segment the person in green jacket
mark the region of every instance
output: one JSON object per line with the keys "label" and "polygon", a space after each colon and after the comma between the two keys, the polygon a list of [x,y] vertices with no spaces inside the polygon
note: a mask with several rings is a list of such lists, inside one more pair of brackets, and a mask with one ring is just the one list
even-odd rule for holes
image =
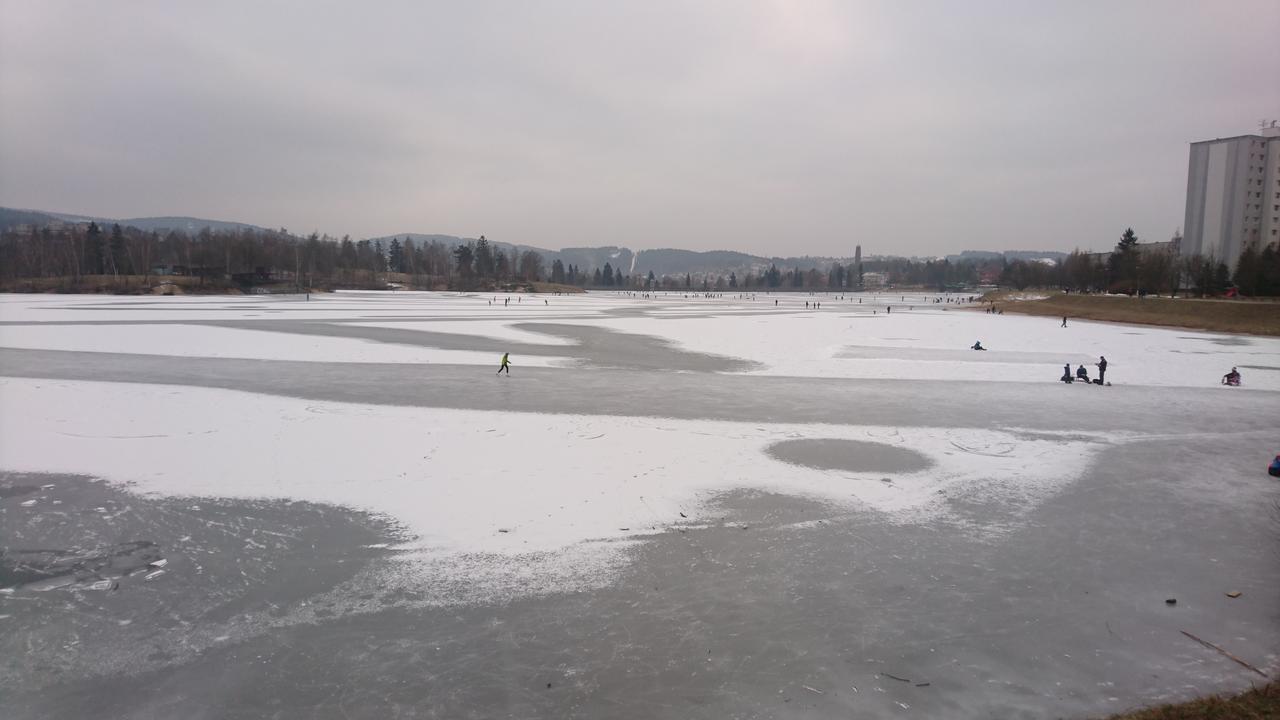
{"label": "person in green jacket", "polygon": [[510,374],[509,367],[509,353],[504,353],[502,357],[500,367],[497,374],[501,374],[505,369],[508,375]]}

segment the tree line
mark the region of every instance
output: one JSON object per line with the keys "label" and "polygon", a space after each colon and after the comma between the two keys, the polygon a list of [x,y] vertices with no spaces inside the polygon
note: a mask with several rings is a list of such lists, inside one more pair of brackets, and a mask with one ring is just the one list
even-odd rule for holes
{"label": "tree line", "polygon": [[283,230],[250,229],[153,232],[130,227],[67,223],[13,228],[0,233],[0,278],[10,282],[30,278],[65,278],[70,290],[85,276],[106,276],[150,286],[153,273],[196,276],[200,282],[237,283],[243,285],[284,284],[299,288],[384,287],[392,281],[425,288],[477,289],[542,281],[587,288],[681,291],[855,291],[864,288],[867,273],[876,273],[888,285],[925,287],[939,291],[988,283],[1019,289],[1056,287],[1085,292],[1172,293],[1185,288],[1198,295],[1220,294],[1233,284],[1245,295],[1280,295],[1280,254],[1274,246],[1245,248],[1234,271],[1211,257],[1182,256],[1157,246],[1140,246],[1132,229],[1127,230],[1109,255],[1075,251],[1058,263],[1001,259],[960,261],[881,258],[846,264],[836,262],[824,267],[751,269],[743,272],[631,276],[607,262],[601,267],[587,269],[555,259],[549,266],[538,251],[499,248],[484,237],[459,245],[394,238],[387,242],[313,235],[303,238]]}
{"label": "tree line", "polygon": [[[1273,244],[1260,250],[1251,245],[1243,250],[1234,269],[1211,256],[1178,254],[1173,248],[1160,245],[1141,246],[1132,228],[1125,230],[1112,253],[1098,254],[1075,251],[1055,265],[1019,260],[1003,264],[1000,274],[1000,285],[1019,289],[1056,287],[1082,292],[1109,292],[1133,294],[1174,294],[1182,290],[1201,297],[1223,294],[1234,286],[1244,296],[1280,296],[1280,251]],[[1171,242],[1180,243],[1180,237]]]}

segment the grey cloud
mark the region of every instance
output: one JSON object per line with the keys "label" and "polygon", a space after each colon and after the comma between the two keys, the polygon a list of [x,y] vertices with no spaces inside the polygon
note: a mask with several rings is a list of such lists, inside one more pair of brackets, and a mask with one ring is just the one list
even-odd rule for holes
{"label": "grey cloud", "polygon": [[559,2],[533,3],[24,3],[2,0],[0,21],[0,204],[113,215],[190,214],[358,236],[410,231],[474,234],[545,246],[587,243],[844,254],[856,242],[873,252],[942,253],[967,248],[1105,248],[1129,225],[1147,239],[1163,239],[1181,223],[1188,141],[1249,131],[1258,118],[1280,115],[1279,5],[1263,1],[1210,4],[1127,3]]}

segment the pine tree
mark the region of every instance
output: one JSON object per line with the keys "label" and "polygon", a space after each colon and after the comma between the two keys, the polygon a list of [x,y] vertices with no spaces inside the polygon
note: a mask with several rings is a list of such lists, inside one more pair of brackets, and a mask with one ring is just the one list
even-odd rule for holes
{"label": "pine tree", "polygon": [[125,239],[121,228],[119,224],[113,224],[108,244],[109,251],[108,256],[109,266],[112,274],[117,276],[120,274],[120,270],[126,263]]}
{"label": "pine tree", "polygon": [[1242,295],[1253,296],[1258,294],[1262,268],[1261,257],[1254,245],[1250,243],[1245,246],[1238,259],[1233,281]]}
{"label": "pine tree", "polygon": [[102,232],[95,222],[91,222],[86,232],[86,249],[88,253],[88,266],[91,274],[105,275],[105,263]]}
{"label": "pine tree", "polygon": [[1228,266],[1224,263],[1218,263],[1213,272],[1213,282],[1212,289],[1215,294],[1220,294],[1225,292],[1230,286],[1230,272]]}
{"label": "pine tree", "polygon": [[389,247],[389,265],[391,272],[400,273],[404,272],[404,259],[403,250],[398,238],[393,238]]}
{"label": "pine tree", "polygon": [[474,251],[474,257],[475,271],[476,275],[482,278],[491,278],[495,276],[496,265],[492,247],[485,237],[482,234],[475,245]]}
{"label": "pine tree", "polygon": [[601,278],[604,286],[612,286],[614,278],[611,264],[607,262],[606,263],[603,270],[603,277]]}
{"label": "pine tree", "polygon": [[460,244],[454,249],[453,253],[456,260],[456,264],[459,275],[465,280],[471,278],[473,272],[474,252],[470,244]]}
{"label": "pine tree", "polygon": [[1120,289],[1137,292],[1137,275],[1139,259],[1139,255],[1137,247],[1138,239],[1132,228],[1127,228],[1115,249],[1108,259],[1109,278],[1112,289]]}
{"label": "pine tree", "polygon": [[1280,251],[1275,244],[1269,244],[1263,250],[1260,257],[1259,283],[1258,295],[1275,296],[1280,295]]}

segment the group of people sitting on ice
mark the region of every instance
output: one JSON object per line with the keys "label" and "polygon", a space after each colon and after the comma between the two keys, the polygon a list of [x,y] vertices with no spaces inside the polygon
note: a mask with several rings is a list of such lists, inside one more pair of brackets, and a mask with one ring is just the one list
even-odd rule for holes
{"label": "group of people sitting on ice", "polygon": [[1077,381],[1099,385],[1105,385],[1105,374],[1107,366],[1106,356],[1102,356],[1097,364],[1099,371],[1099,377],[1091,381],[1087,369],[1083,364],[1079,365],[1073,376],[1069,363],[1064,365],[1064,371],[1060,380],[1065,383],[1071,383]]}
{"label": "group of people sitting on ice", "polygon": [[[1060,380],[1065,383],[1071,383],[1078,380],[1087,383],[1091,382],[1086,368],[1083,364],[1079,365],[1073,376],[1071,369],[1069,364],[1065,364],[1063,374]],[[1096,384],[1101,384],[1100,379]]]}
{"label": "group of people sitting on ice", "polygon": [[[1099,375],[1098,379],[1090,380],[1088,371],[1082,363],[1073,374],[1069,363],[1064,365],[1064,372],[1059,381],[1066,383],[1081,381],[1088,384],[1105,385],[1105,374],[1107,366],[1107,360],[1103,355],[1097,364]],[[1232,367],[1231,371],[1222,377],[1221,384],[1229,386],[1241,386],[1241,375],[1236,367]],[[971,346],[971,350],[980,351],[988,350],[978,340]]]}

